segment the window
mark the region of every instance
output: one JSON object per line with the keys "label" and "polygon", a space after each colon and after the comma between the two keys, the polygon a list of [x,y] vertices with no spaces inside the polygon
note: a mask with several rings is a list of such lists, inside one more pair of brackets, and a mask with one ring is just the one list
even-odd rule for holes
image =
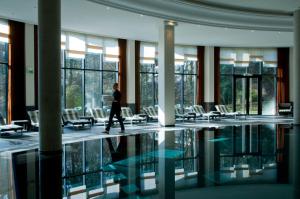
{"label": "window", "polygon": [[118,40],[68,33],[63,33],[61,38],[62,56],[62,90],[63,108],[74,108],[80,111],[84,114],[89,108],[98,107],[102,107],[102,95],[111,95],[113,83],[118,82],[119,54]]}
{"label": "window", "polygon": [[[178,106],[183,107],[187,107],[195,104],[196,93],[197,71],[197,52],[196,47],[182,46],[176,46],[175,51],[175,102]],[[141,104],[141,108],[148,106],[153,106],[158,104],[158,80],[157,51],[157,47],[155,44],[147,43],[141,43],[140,52],[140,86]]]}
{"label": "window", "polygon": [[195,104],[196,95],[197,81],[197,51],[196,47],[179,46],[175,46],[175,104],[180,107],[183,108],[191,106]]}
{"label": "window", "polygon": [[149,106],[153,106],[158,104],[158,77],[157,56],[157,46],[153,44],[147,43],[141,43],[140,56],[140,90],[141,104],[141,108]]}
{"label": "window", "polygon": [[277,73],[277,53],[276,49],[271,49],[263,48],[265,49],[243,48],[221,48],[220,55],[220,86],[221,104],[225,104],[231,111],[239,111],[243,113],[252,114],[274,115],[276,112],[276,89],[277,79],[276,81]]}
{"label": "window", "polygon": [[8,83],[8,43],[9,27],[7,21],[1,20],[0,21],[0,112],[4,118],[7,118],[7,111]]}

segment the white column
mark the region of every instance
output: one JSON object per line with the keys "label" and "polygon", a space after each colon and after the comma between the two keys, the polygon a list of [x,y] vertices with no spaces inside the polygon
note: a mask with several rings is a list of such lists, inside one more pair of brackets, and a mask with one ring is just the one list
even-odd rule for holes
{"label": "white column", "polygon": [[[129,165],[131,164],[129,163],[128,165],[127,176],[127,182],[126,182],[128,186],[136,184],[137,188],[139,186],[136,183],[136,179],[138,175],[139,177],[140,171],[139,172],[138,169],[139,154],[137,154],[137,150],[138,151],[136,147],[137,147],[136,138],[135,136],[128,136],[127,139],[127,146],[132,146],[127,148],[127,157],[131,159],[133,163],[134,161],[136,166]],[[136,193],[136,190],[133,190],[133,192],[129,192],[128,194]]]}
{"label": "white column", "polygon": [[[209,176],[210,179],[214,179],[215,167],[214,168],[215,161],[214,163],[215,158],[214,156],[215,150],[214,152],[215,145],[214,147],[215,143],[213,141],[209,141],[214,139],[214,130],[205,130],[204,133],[204,140],[205,138],[204,147],[204,153],[205,157],[204,159],[205,163],[204,166],[205,170],[204,171],[206,176]],[[209,180],[205,180],[205,185],[207,186],[211,186],[214,184]]]}
{"label": "white column", "polygon": [[166,131],[163,129],[159,131],[158,138],[158,177],[158,186],[159,198],[166,198],[170,199],[175,198],[175,158],[177,157],[170,157],[169,153],[171,153],[167,151],[174,150],[175,136],[175,132],[173,131]]}
{"label": "white column", "polygon": [[300,91],[299,87],[300,81],[300,56],[300,8],[294,12],[294,67],[293,83],[294,103],[294,123],[296,124],[300,124]]}
{"label": "white column", "polygon": [[26,96],[26,106],[34,106],[35,100],[35,96],[36,98],[34,91],[35,86],[34,85],[34,25],[30,24],[25,24],[25,68]]}
{"label": "white column", "polygon": [[126,71],[127,75],[127,102],[130,108],[132,109],[135,103],[135,41],[133,40],[127,40],[127,67]]}
{"label": "white column", "polygon": [[212,46],[207,46],[205,47],[204,64],[204,102],[207,108],[213,105],[214,103],[214,47]]}
{"label": "white column", "polygon": [[159,68],[158,66],[158,103],[159,107],[158,112],[158,118],[160,126],[171,126],[175,125],[175,109],[174,111],[175,99],[174,64],[174,27],[176,24],[175,22],[165,21],[160,24],[159,36],[158,57]]}
{"label": "white column", "polygon": [[38,0],[38,45],[39,67],[39,114],[40,122],[39,126],[40,148],[39,148],[41,152],[48,152],[61,151],[62,147],[61,107],[61,64],[60,60],[61,16],[61,0]]}

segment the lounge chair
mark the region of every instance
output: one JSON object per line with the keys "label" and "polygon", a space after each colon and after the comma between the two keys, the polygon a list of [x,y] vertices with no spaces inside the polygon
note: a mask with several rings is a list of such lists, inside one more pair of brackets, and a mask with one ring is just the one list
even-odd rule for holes
{"label": "lounge chair", "polygon": [[0,112],[0,136],[1,136],[3,132],[13,131],[16,132],[20,131],[22,134],[23,128],[23,127],[18,125],[12,124],[6,124],[5,120]]}
{"label": "lounge chair", "polygon": [[152,106],[148,106],[150,107],[144,107],[143,109],[148,118],[148,119],[153,120],[158,120],[158,114],[154,107]]}
{"label": "lounge chair", "polygon": [[33,110],[35,111],[27,111],[28,117],[29,115],[30,121],[31,129],[36,130],[39,128],[39,111],[37,110]]}
{"label": "lounge chair", "polygon": [[207,113],[202,106],[203,105],[193,105],[192,109],[193,111],[196,115],[196,117],[202,117],[206,119],[208,119],[209,122],[211,118],[212,119],[220,117],[220,113],[213,111]]}
{"label": "lounge chair", "polygon": [[125,118],[125,123],[126,121],[130,121],[130,122],[132,126],[133,122],[140,122],[144,121],[147,122],[146,118],[144,117],[142,117],[138,115],[134,115],[129,107],[121,107],[122,113],[122,117]]}
{"label": "lounge chair", "polygon": [[[31,130],[33,130],[37,131],[39,128],[39,110],[34,110],[32,111],[27,111],[28,117],[29,115],[30,122],[30,126]],[[62,119],[61,124],[62,122],[62,126],[64,126],[64,123]]]}
{"label": "lounge chair", "polygon": [[184,113],[180,110],[182,109],[180,108],[175,105],[175,117],[178,118],[183,119],[181,120],[187,119],[188,119],[188,120],[193,118],[195,121],[196,117],[196,114],[194,113]]}
{"label": "lounge chair", "polygon": [[205,115],[206,113],[203,107],[201,106],[203,105],[193,105],[191,108],[192,112],[194,112],[195,113],[197,118],[199,117],[203,117],[204,113]]}
{"label": "lounge chair", "polygon": [[278,114],[281,115],[293,115],[293,104],[290,102],[286,103],[278,103]]}
{"label": "lounge chair", "polygon": [[[94,119],[95,122],[98,123],[103,123],[105,127],[106,123],[108,123],[109,119],[108,115],[107,115],[103,109],[104,108],[91,108],[89,111],[91,115]],[[118,120],[115,118],[113,118],[114,123],[116,121]]]}
{"label": "lounge chair", "polygon": [[62,116],[64,124],[70,124],[74,126],[72,127],[84,127],[86,125],[90,127],[92,126],[92,122],[90,120],[86,119],[81,119],[78,114],[76,110],[74,109],[64,109]]}
{"label": "lounge chair", "polygon": [[239,112],[229,112],[226,106],[224,105],[215,105],[216,110],[220,112],[221,114],[221,116],[230,117],[234,117],[236,120],[237,116],[241,115],[241,113]]}

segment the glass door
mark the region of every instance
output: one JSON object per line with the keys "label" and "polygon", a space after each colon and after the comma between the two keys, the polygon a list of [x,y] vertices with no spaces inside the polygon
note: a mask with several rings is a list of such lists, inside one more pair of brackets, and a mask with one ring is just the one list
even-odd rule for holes
{"label": "glass door", "polygon": [[235,90],[234,99],[234,109],[235,111],[239,111],[240,113],[249,115],[250,114],[254,115],[261,114],[261,83],[260,79],[262,79],[258,76],[235,76],[234,79],[234,92]]}
{"label": "glass door", "polygon": [[258,114],[259,107],[258,90],[259,90],[258,83],[258,78],[248,78],[249,95],[248,100],[249,108],[248,106],[249,111],[248,114]]}
{"label": "glass door", "polygon": [[243,114],[245,114],[247,113],[246,106],[247,108],[246,95],[246,87],[247,79],[245,78],[235,78],[235,111],[237,111]]}

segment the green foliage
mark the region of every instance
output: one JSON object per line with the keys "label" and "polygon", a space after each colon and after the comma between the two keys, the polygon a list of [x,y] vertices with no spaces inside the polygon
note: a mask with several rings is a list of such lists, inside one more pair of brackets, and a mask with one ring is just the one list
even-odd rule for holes
{"label": "green foliage", "polygon": [[66,100],[67,108],[70,108],[81,107],[82,98],[81,95],[81,87],[77,85],[71,85],[66,88]]}

